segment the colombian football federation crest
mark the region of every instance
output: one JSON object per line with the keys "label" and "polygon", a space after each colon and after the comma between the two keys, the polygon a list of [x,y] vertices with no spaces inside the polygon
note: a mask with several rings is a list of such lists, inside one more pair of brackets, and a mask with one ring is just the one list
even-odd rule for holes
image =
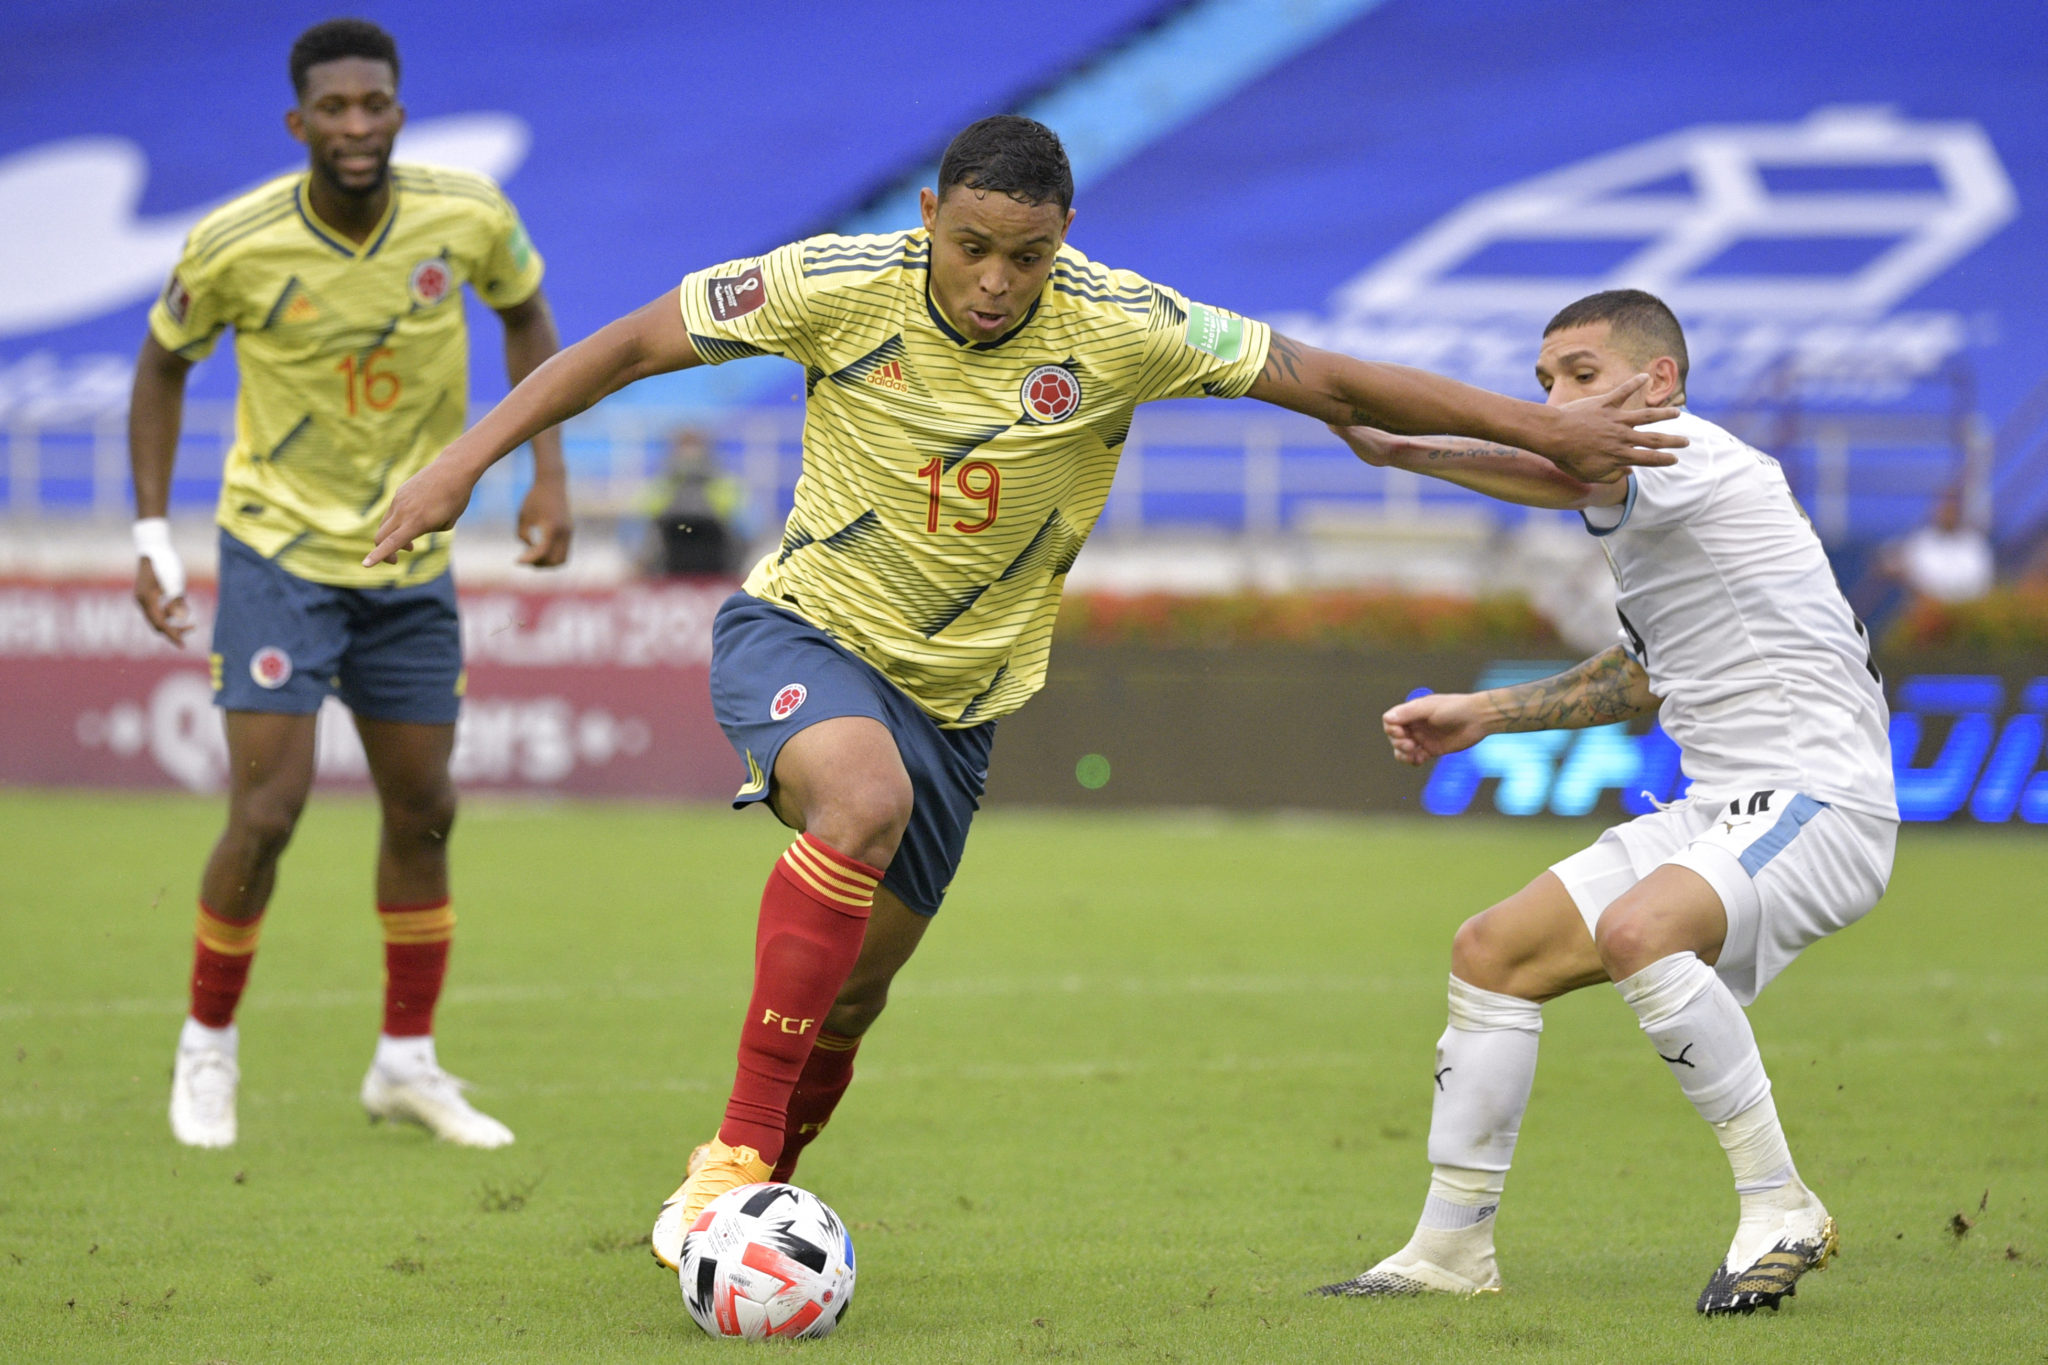
{"label": "colombian football federation crest", "polygon": [[1024,412],[1030,419],[1044,423],[1058,423],[1072,416],[1080,407],[1082,392],[1078,378],[1063,364],[1046,364],[1032,369],[1023,380],[1020,390],[1020,398]]}
{"label": "colombian football federation crest", "polygon": [[780,689],[772,700],[770,709],[772,719],[779,721],[787,718],[802,706],[807,697],[807,690],[802,683],[791,683]]}
{"label": "colombian football federation crest", "polygon": [[293,674],[292,660],[285,650],[276,646],[264,646],[256,651],[251,658],[249,667],[252,680],[258,685],[268,690],[276,690],[288,683]]}
{"label": "colombian football federation crest", "polygon": [[448,295],[453,283],[451,271],[445,259],[437,256],[420,261],[412,270],[409,279],[409,292],[415,303],[421,306],[431,306],[438,303]]}

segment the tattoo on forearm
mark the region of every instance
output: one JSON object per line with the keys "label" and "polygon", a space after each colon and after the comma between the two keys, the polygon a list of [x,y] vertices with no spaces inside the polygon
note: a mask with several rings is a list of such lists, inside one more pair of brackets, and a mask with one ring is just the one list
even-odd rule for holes
{"label": "tattoo on forearm", "polygon": [[1261,377],[1270,380],[1298,381],[1300,377],[1301,345],[1281,335],[1274,334],[1271,339],[1269,354],[1261,372]]}
{"label": "tattoo on forearm", "polygon": [[1656,709],[1660,700],[1649,692],[1644,670],[1618,645],[1560,674],[1525,684],[1486,692],[1506,732],[1583,728],[1626,720]]}
{"label": "tattoo on forearm", "polygon": [[1459,461],[1483,458],[1498,459],[1516,459],[1526,454],[1518,448],[1489,442],[1475,441],[1464,445],[1420,447],[1416,452],[1421,459],[1430,463]]}

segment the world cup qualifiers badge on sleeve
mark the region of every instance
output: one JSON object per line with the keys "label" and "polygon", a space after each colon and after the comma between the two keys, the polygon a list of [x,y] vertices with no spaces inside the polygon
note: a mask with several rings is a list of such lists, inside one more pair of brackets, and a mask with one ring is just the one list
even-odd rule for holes
{"label": "world cup qualifiers badge on sleeve", "polygon": [[192,294],[174,271],[166,283],[162,298],[165,309],[174,322],[181,325],[186,321],[192,300]]}
{"label": "world cup qualifiers badge on sleeve", "polygon": [[765,284],[760,267],[754,267],[737,276],[714,276],[707,281],[707,300],[713,316],[720,322],[726,322],[754,311],[765,301]]}
{"label": "world cup qualifiers badge on sleeve", "polygon": [[1020,388],[1020,398],[1025,414],[1033,420],[1044,423],[1058,423],[1072,416],[1080,407],[1082,392],[1078,378],[1063,364],[1045,364],[1032,369],[1025,377]]}

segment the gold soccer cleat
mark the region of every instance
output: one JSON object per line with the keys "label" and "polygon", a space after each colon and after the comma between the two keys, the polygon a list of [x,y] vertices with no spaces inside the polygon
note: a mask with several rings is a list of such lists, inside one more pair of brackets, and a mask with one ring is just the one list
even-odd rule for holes
{"label": "gold soccer cleat", "polygon": [[1698,1313],[1709,1316],[1752,1313],[1760,1307],[1776,1310],[1784,1298],[1796,1295],[1796,1284],[1805,1273],[1823,1269],[1840,1248],[1834,1219],[1822,1213],[1817,1227],[1792,1232],[1744,1269],[1733,1272],[1726,1261],[1717,1269],[1702,1292],[1696,1305]]}
{"label": "gold soccer cleat", "polygon": [[684,1238],[709,1203],[734,1188],[768,1181],[773,1166],[749,1146],[730,1147],[715,1138],[693,1150],[686,1167],[686,1179],[662,1205],[650,1238],[651,1251],[657,1262],[672,1272],[679,1269]]}

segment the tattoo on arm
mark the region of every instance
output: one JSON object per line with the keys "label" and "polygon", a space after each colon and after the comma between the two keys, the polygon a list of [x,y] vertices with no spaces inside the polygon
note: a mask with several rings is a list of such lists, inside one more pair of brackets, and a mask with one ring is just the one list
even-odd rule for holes
{"label": "tattoo on arm", "polygon": [[1415,454],[1428,463],[1451,462],[1483,458],[1512,459],[1520,458],[1526,453],[1515,447],[1489,442],[1475,440],[1455,445],[1441,445],[1416,448]]}
{"label": "tattoo on arm", "polygon": [[1522,685],[1492,690],[1484,694],[1495,710],[1504,731],[1513,732],[1583,728],[1626,720],[1655,711],[1662,701],[1648,691],[1646,672],[1618,645],[1560,674]]}
{"label": "tattoo on arm", "polygon": [[1274,381],[1298,382],[1300,377],[1300,364],[1302,348],[1300,344],[1276,333],[1272,336],[1267,360],[1261,371],[1261,378]]}

